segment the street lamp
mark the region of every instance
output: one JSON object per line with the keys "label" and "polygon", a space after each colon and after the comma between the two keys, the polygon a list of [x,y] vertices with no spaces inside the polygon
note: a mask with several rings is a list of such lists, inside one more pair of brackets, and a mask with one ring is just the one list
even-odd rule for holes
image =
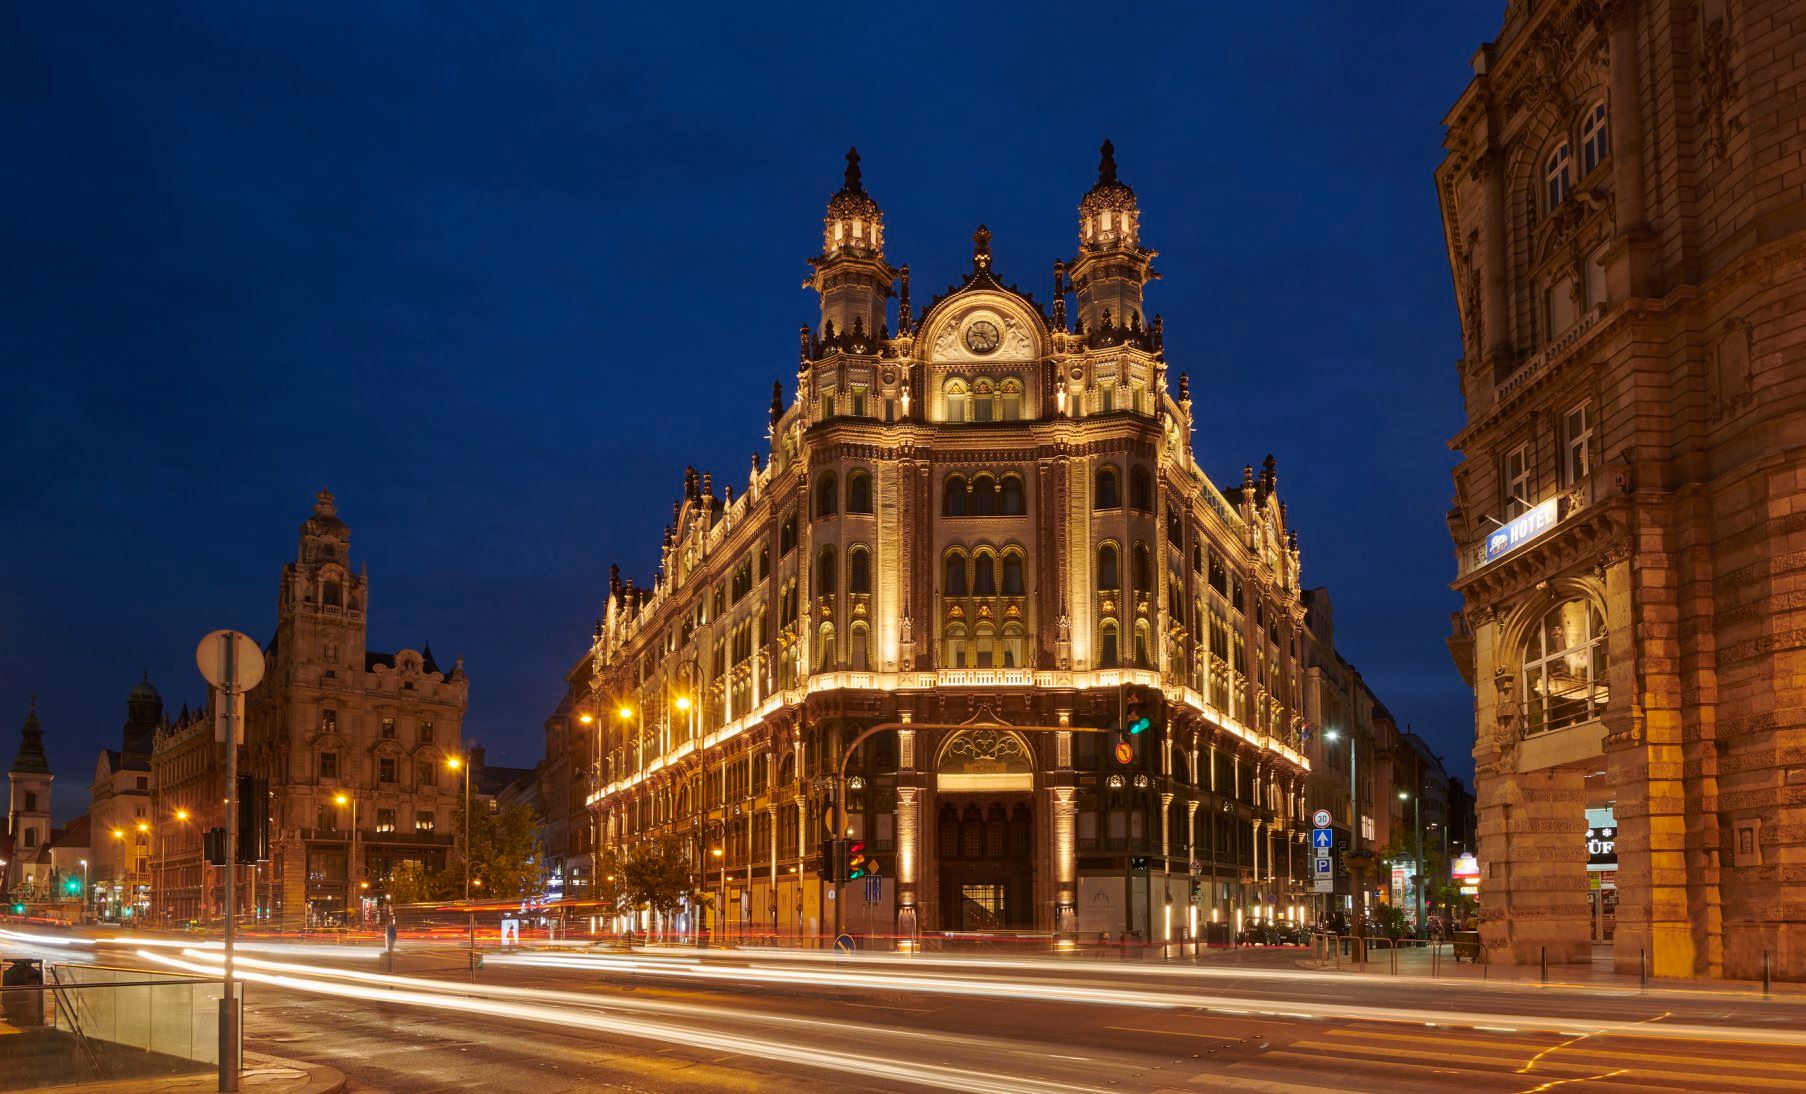
{"label": "street lamp", "polygon": [[[352,926],[349,921],[351,892],[350,880],[362,873],[358,863],[358,839],[357,798],[342,791],[334,795],[333,802],[342,807],[349,806],[351,831],[349,839],[346,910],[347,920],[346,927]],[[360,902],[359,913],[360,920],[363,913]]]}
{"label": "street lamp", "polygon": [[474,937],[474,911],[470,906],[472,880],[471,876],[472,866],[470,840],[470,796],[471,768],[461,757],[453,756],[446,759],[447,766],[454,771],[462,771],[464,779],[464,841],[465,871],[464,900],[467,912],[468,968],[473,974],[476,968],[476,955]]}
{"label": "street lamp", "polygon": [[1425,864],[1423,860],[1423,829],[1421,815],[1421,794],[1416,794],[1402,789],[1397,793],[1400,800],[1411,800],[1413,805],[1416,846],[1415,878],[1417,927],[1421,930],[1424,925],[1424,898]]}
{"label": "street lamp", "polygon": [[83,885],[82,906],[84,911],[88,908],[91,898],[89,884],[89,860],[85,858],[78,860],[83,870]]}

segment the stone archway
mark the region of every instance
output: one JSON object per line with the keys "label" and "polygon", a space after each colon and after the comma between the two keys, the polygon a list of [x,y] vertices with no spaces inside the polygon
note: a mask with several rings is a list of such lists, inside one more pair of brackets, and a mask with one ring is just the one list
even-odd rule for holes
{"label": "stone archway", "polygon": [[1034,873],[1036,832],[1034,787],[1036,762],[1033,750],[1024,736],[1005,728],[974,727],[955,730],[940,744],[935,765],[935,808],[939,910],[942,929],[961,931],[1025,930],[1035,926]]}

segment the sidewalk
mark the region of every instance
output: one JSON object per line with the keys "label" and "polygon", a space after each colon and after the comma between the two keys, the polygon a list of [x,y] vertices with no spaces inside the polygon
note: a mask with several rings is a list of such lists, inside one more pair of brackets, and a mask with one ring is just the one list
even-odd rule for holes
{"label": "sidewalk", "polygon": [[[340,1094],[346,1087],[345,1076],[336,1069],[322,1065],[304,1064],[246,1051],[240,1082],[240,1091],[255,1091],[259,1094]],[[14,1094],[66,1094],[77,1089],[94,1094],[199,1094],[218,1090],[217,1070],[209,1070],[179,1077],[125,1079],[120,1081],[30,1088]]]}
{"label": "sidewalk", "polygon": [[[1762,998],[1763,988],[1761,981],[1661,978],[1649,977],[1646,984],[1636,973],[1619,973],[1614,964],[1614,951],[1610,945],[1595,945],[1591,963],[1549,966],[1546,983],[1540,964],[1516,965],[1480,964],[1453,961],[1451,945],[1443,944],[1438,961],[1428,946],[1406,946],[1398,951],[1396,976],[1400,979],[1434,979],[1440,982],[1482,982],[1532,987],[1604,989],[1635,992],[1642,990]],[[1391,956],[1383,947],[1372,947],[1365,968],[1344,958],[1340,961],[1322,961],[1308,955],[1297,962],[1298,966],[1318,971],[1336,971],[1385,977],[1393,977]],[[1794,1003],[1806,1002],[1806,984],[1774,983],[1770,994],[1773,999]]]}

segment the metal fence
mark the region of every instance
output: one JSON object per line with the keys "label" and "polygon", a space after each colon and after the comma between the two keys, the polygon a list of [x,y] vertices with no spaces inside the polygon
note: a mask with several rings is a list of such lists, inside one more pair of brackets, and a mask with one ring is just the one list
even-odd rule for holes
{"label": "metal fence", "polygon": [[4,959],[4,982],[0,984],[0,1016],[13,1033],[0,1039],[0,1089],[89,1085],[97,1082],[139,1080],[207,1073],[217,1069],[220,1044],[219,1021],[223,982],[217,979],[97,965],[43,962],[26,958]]}

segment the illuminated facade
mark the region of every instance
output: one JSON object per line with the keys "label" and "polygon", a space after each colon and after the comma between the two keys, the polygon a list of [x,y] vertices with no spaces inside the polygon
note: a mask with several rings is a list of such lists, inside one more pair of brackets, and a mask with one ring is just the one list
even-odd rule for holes
{"label": "illuminated facade", "polygon": [[[883,217],[850,152],[845,185],[830,201],[811,283],[822,303],[818,329],[803,328],[794,399],[774,384],[768,454],[756,456],[741,492],[689,471],[650,587],[616,579],[592,648],[569,675],[570,691],[548,728],[589,770],[588,804],[603,853],[667,830],[687,833],[732,933],[817,936],[830,921],[816,869],[836,764],[861,730],[883,725],[847,765],[848,830],[876,853],[881,882],[847,887],[842,923],[867,933],[1018,929],[1175,941],[1204,925],[1287,915],[1305,871],[1298,561],[1271,459],[1224,492],[1201,471],[1190,448],[1195,409],[1184,375],[1171,395],[1160,320],[1142,311],[1154,253],[1141,245],[1138,203],[1105,144],[1099,179],[1080,205],[1078,257],[1054,267],[1051,311],[996,275],[986,229],[976,232],[970,273],[917,314],[907,271],[886,263]],[[1127,764],[1111,754],[1125,692],[1151,688],[1157,716]]]}
{"label": "illuminated facade", "polygon": [[[1806,388],[1806,165],[1800,158],[1798,74],[1806,62],[1797,4],[1778,0],[1557,0],[1508,4],[1502,33],[1474,56],[1475,77],[1451,110],[1437,183],[1466,346],[1460,372],[1467,422],[1451,443],[1462,455],[1449,519],[1465,606],[1449,645],[1477,695],[1475,757],[1483,937],[1494,961],[1585,960],[1595,942],[1614,942],[1618,967],[1633,972],[1646,952],[1655,975],[1756,977],[1771,954],[1781,975],[1806,979],[1800,920],[1806,888],[1794,865],[1806,844],[1798,739],[1806,722],[1806,633],[1799,618],[1806,554]],[[1589,866],[1588,830],[1615,831],[1615,869]]]}

